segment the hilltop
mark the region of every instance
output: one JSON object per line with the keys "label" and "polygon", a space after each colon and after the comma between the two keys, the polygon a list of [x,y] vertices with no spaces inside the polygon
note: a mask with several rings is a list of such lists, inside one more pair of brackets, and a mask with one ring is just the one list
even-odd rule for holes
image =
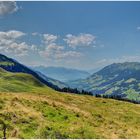
{"label": "hilltop", "polygon": [[36,88],[39,87],[45,87],[45,84],[42,83],[37,79],[31,75],[30,74],[22,73],[15,73],[9,72],[1,68],[0,69],[0,91],[5,92],[24,92],[28,91],[27,92],[31,91]]}

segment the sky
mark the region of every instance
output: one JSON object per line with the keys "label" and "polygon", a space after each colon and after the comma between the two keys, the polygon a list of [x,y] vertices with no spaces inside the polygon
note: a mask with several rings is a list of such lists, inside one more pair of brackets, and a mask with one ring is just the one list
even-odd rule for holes
{"label": "sky", "polygon": [[80,69],[85,70],[97,69],[113,63],[124,62],[128,61],[129,62],[140,62],[140,2],[100,2],[102,1],[96,2],[46,2],[48,1],[40,2],[19,1],[17,2],[12,1],[4,2],[0,1],[0,53],[4,54],[15,59],[20,62],[28,66],[37,66],[41,65],[48,66],[57,66]]}

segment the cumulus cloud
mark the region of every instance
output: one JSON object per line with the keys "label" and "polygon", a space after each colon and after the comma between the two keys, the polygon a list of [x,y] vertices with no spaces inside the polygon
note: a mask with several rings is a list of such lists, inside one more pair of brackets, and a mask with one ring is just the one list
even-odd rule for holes
{"label": "cumulus cloud", "polygon": [[26,34],[20,31],[12,30],[5,32],[0,32],[0,38],[3,39],[10,40],[14,40],[25,35]]}
{"label": "cumulus cloud", "polygon": [[43,34],[44,42],[46,45],[52,43],[54,43],[57,39],[58,37],[56,35],[48,34]]}
{"label": "cumulus cloud", "polygon": [[45,49],[45,50],[39,52],[40,55],[49,59],[60,59],[58,60],[70,57],[80,57],[81,55],[81,53],[74,51],[66,51],[64,46],[58,45],[55,43],[50,43],[52,44],[47,45]]}
{"label": "cumulus cloud", "polygon": [[26,55],[28,51],[28,46],[25,42],[19,43],[14,42],[10,44],[10,46],[5,49],[5,52],[8,53],[17,54],[15,55],[21,56]]}
{"label": "cumulus cloud", "polygon": [[96,37],[91,34],[84,34],[82,33],[76,36],[71,34],[67,34],[65,39],[64,40],[70,47],[74,48],[78,46],[84,46],[85,47],[93,45],[95,42]]}
{"label": "cumulus cloud", "polygon": [[10,31],[4,32],[0,32],[0,51],[10,54],[10,53],[12,54],[21,56],[27,54],[29,47],[26,43],[27,42],[23,42],[19,41],[19,38],[25,35],[26,34],[20,31],[12,30]]}
{"label": "cumulus cloud", "polygon": [[16,12],[18,10],[18,6],[17,6],[16,2],[12,1],[0,1],[0,15],[2,16]]}
{"label": "cumulus cloud", "polygon": [[58,45],[56,42],[56,41],[58,38],[58,36],[50,34],[43,34],[43,40],[42,40],[44,47],[44,49],[40,51],[39,52],[40,55],[47,58],[47,59],[51,59],[54,60],[52,59],[58,60],[67,58],[69,59],[71,57],[80,57],[82,54],[80,52],[68,50],[66,48],[64,45]]}
{"label": "cumulus cloud", "polygon": [[49,44],[49,45],[45,47],[45,50],[39,52],[40,54],[48,58],[56,55],[56,53],[60,52],[60,51],[64,50],[64,47],[62,46],[56,45],[56,43],[51,43],[53,44]]}

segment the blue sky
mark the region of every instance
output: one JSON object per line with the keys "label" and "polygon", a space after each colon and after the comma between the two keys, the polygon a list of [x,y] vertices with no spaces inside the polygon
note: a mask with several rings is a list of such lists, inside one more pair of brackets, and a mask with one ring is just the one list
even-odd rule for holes
{"label": "blue sky", "polygon": [[115,62],[136,61],[140,62],[140,2],[22,2],[0,2],[0,52],[16,59],[25,64],[29,66],[34,65],[56,66],[60,66],[87,70],[92,69],[100,68]]}

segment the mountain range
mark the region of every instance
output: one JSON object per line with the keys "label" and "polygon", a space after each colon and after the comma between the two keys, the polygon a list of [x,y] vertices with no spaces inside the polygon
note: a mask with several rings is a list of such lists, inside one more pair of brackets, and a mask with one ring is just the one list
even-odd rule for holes
{"label": "mountain range", "polygon": [[67,82],[73,80],[82,79],[87,78],[90,74],[89,72],[81,70],[74,69],[61,67],[51,67],[39,66],[35,66],[37,67],[32,67],[33,69],[38,71],[45,75],[45,76],[50,77],[54,79],[56,79],[63,82]]}
{"label": "mountain range", "polygon": [[[68,88],[77,89],[80,91],[84,90],[85,91],[90,92],[94,95],[98,95],[106,97],[111,97],[123,99],[128,99],[132,101],[136,101],[139,102],[140,100],[140,63],[136,62],[115,63],[107,66],[95,73],[91,75],[87,74],[87,72],[69,69],[61,68],[53,68],[55,67],[46,68],[42,67],[42,68],[45,72],[43,74],[39,68],[32,69],[34,68],[29,68],[13,59],[7,57],[7,56],[0,54],[0,68],[1,68],[9,72],[16,73],[23,73],[32,75],[33,77],[43,84],[47,86],[56,90],[60,90],[66,87]],[[67,81],[68,79],[70,80],[69,76],[76,78],[75,74],[77,73],[78,75],[78,79],[81,73],[81,75],[85,74],[86,76],[89,75],[88,77],[84,79],[83,76],[81,79],[64,82],[57,80],[48,77],[46,69],[51,73],[51,69],[53,74],[60,75],[60,79],[65,77],[66,79],[66,74],[68,74]],[[63,91],[67,91],[71,92],[72,91],[76,93],[75,90],[66,89]],[[64,76],[63,74],[64,71]]]}
{"label": "mountain range", "polygon": [[105,67],[99,71],[93,74],[87,78],[86,79],[71,81],[67,83],[70,87],[74,88],[83,89],[87,91],[89,91],[93,93],[93,95],[97,95],[97,94],[101,95],[112,96],[116,96],[120,98],[128,99],[138,101],[140,101],[140,63],[136,62],[126,62],[124,63],[115,63]]}

